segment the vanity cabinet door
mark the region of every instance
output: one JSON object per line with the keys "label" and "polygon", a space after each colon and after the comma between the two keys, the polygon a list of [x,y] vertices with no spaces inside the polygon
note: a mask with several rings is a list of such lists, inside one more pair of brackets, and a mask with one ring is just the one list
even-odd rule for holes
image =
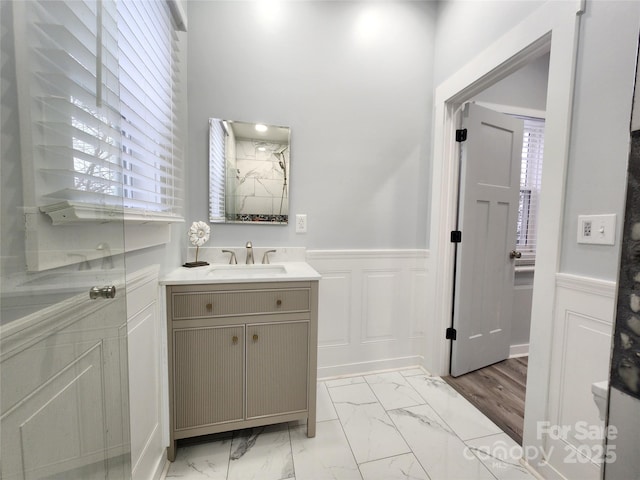
{"label": "vanity cabinet door", "polygon": [[247,365],[247,419],[266,416],[303,411],[308,408],[308,401],[309,321],[304,321],[247,325],[246,349]]}
{"label": "vanity cabinet door", "polygon": [[173,330],[173,405],[176,431],[231,421],[242,421],[244,416],[243,390],[244,368],[244,325],[234,326],[176,329]]}

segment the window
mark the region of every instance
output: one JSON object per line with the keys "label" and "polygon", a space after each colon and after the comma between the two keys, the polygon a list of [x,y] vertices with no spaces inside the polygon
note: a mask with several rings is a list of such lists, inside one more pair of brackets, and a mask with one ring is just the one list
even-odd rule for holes
{"label": "window", "polygon": [[182,153],[176,129],[175,115],[176,67],[175,53],[177,49],[176,38],[168,3],[164,1],[153,1],[119,0],[117,4],[118,16],[118,31],[121,128],[123,184],[122,194],[125,208],[175,215],[180,212],[182,195]]}
{"label": "window", "polygon": [[165,1],[107,0],[33,1],[15,3],[16,35],[23,35],[15,41],[21,50],[16,52],[20,102],[22,146],[33,145],[23,150],[23,163],[33,176],[33,190],[25,193],[25,205],[38,207],[50,214],[58,209],[82,209],[83,215],[60,215],[55,218],[59,223],[102,220],[106,214],[123,213],[125,220],[159,220],[164,222],[181,220],[183,164],[176,119],[177,63],[177,38],[171,5]]}
{"label": "window", "polygon": [[537,220],[540,192],[544,144],[544,119],[525,117],[517,117],[524,120],[524,131],[522,155],[520,195],[517,231],[517,249],[522,253],[522,257],[516,264],[523,265],[531,265],[535,264],[536,244]]}
{"label": "window", "polygon": [[225,155],[228,132],[227,121],[211,118],[209,121],[209,158],[210,165],[209,170],[209,220],[212,222],[224,222],[226,213],[225,206],[225,194],[226,192],[225,183],[226,162]]}

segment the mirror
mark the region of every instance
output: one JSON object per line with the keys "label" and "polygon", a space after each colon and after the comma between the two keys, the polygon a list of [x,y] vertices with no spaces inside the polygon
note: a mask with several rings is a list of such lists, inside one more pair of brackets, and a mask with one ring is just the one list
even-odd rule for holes
{"label": "mirror", "polygon": [[215,223],[287,224],[289,211],[288,194],[289,190],[290,142],[290,128],[286,127],[211,118],[209,122],[209,221]]}

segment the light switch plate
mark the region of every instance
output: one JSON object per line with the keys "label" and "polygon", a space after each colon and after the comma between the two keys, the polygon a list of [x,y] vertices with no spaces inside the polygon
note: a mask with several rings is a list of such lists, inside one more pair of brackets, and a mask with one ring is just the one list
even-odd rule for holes
{"label": "light switch plate", "polygon": [[578,215],[578,222],[577,242],[583,244],[615,245],[616,214],[607,214],[605,215]]}

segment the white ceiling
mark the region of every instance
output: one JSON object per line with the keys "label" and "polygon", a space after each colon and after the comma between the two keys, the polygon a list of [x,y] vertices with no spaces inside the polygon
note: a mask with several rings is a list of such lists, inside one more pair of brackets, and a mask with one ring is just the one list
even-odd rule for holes
{"label": "white ceiling", "polygon": [[264,132],[260,132],[255,129],[255,123],[251,123],[235,121],[227,121],[233,130],[236,138],[264,141],[284,144],[289,142],[290,127],[286,127],[267,125],[268,129]]}

